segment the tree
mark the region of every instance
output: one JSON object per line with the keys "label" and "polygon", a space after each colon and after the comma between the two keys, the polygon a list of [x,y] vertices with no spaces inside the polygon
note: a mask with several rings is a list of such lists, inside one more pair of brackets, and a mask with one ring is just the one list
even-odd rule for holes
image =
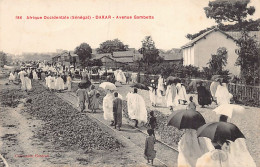
{"label": "tree", "polygon": [[247,31],[242,31],[242,35],[240,39],[238,39],[237,44],[239,47],[239,49],[235,51],[238,55],[239,56],[236,62],[236,65],[240,66],[241,70],[241,77],[245,84],[254,84],[259,83],[260,67],[260,57],[259,48],[260,50],[259,44],[254,38],[249,36]]}
{"label": "tree", "polygon": [[93,60],[89,60],[87,63],[88,66],[102,66],[103,64],[101,60],[99,59],[95,59]]}
{"label": "tree", "polygon": [[248,15],[253,15],[255,11],[255,9],[253,6],[247,7],[248,3],[250,3],[250,0],[216,0],[214,1],[210,1],[207,7],[204,8],[207,18],[216,19],[214,20],[218,23],[229,21],[227,22],[237,22],[240,26],[244,20],[245,21]]}
{"label": "tree", "polygon": [[221,47],[217,49],[217,54],[215,54],[211,55],[211,59],[210,60],[207,64],[209,64],[209,68],[214,76],[216,74],[220,75],[223,74],[224,68],[226,66],[227,62],[227,53],[228,53],[226,48],[225,47]]}
{"label": "tree", "polygon": [[83,44],[80,44],[80,46],[76,47],[74,53],[78,55],[79,57],[79,61],[82,67],[85,67],[86,65],[86,60],[89,60],[91,58],[92,50],[92,49],[89,44],[85,43],[81,43]]}
{"label": "tree", "polygon": [[151,36],[146,36],[144,40],[142,42],[142,48],[139,49],[139,51],[142,55],[143,53],[143,61],[149,65],[150,63],[154,63],[157,62],[159,55],[159,51],[155,46],[155,45],[154,41],[153,41]]}
{"label": "tree", "polygon": [[119,39],[115,39],[113,40],[108,40],[102,43],[101,43],[99,48],[97,48],[97,52],[100,53],[112,53],[118,51],[126,51],[128,49],[128,45],[124,45]]}
{"label": "tree", "polygon": [[0,66],[2,67],[7,64],[7,57],[6,52],[5,54],[2,50],[0,53]]}

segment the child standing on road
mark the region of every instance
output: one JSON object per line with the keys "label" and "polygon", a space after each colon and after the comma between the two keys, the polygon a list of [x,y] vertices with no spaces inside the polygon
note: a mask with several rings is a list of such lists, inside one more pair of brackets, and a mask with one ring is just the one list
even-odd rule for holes
{"label": "child standing on road", "polygon": [[148,129],[147,131],[149,135],[146,139],[145,143],[145,147],[144,154],[145,159],[147,159],[147,164],[148,162],[149,164],[151,159],[151,164],[153,165],[153,161],[156,156],[156,151],[154,150],[155,138],[153,135],[154,131],[152,129]]}
{"label": "child standing on road", "polygon": [[189,99],[190,101],[190,102],[187,107],[189,109],[196,111],[196,105],[193,101],[193,97],[191,95]]}

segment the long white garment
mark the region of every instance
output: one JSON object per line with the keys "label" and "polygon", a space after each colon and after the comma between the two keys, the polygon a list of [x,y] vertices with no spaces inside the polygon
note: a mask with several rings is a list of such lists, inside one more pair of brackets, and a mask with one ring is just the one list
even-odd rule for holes
{"label": "long white garment", "polygon": [[118,77],[117,79],[119,71],[120,70],[115,70],[117,71],[114,71],[115,80],[118,81]]}
{"label": "long white garment", "polygon": [[[162,102],[162,97],[161,92],[157,89],[155,90],[151,87],[149,87],[150,91],[149,89],[149,94],[151,103],[155,105],[163,103]],[[156,90],[156,94],[155,92]]]}
{"label": "long white garment", "polygon": [[113,115],[113,102],[114,98],[115,98],[113,93],[108,92],[106,96],[103,99],[103,107],[104,115],[104,119],[110,121],[114,120]]}
{"label": "long white garment", "polygon": [[166,105],[167,107],[174,106],[172,98],[172,94],[171,85],[168,85],[166,91],[166,96],[165,94],[166,101]]}
{"label": "long white garment", "polygon": [[229,118],[233,118],[232,117],[234,113],[243,114],[245,109],[244,107],[238,105],[232,104],[223,104],[219,106],[213,110],[217,114],[221,115],[225,115],[229,117]]}
{"label": "long white garment", "polygon": [[34,80],[38,80],[38,77],[36,71],[33,71],[33,78]]}
{"label": "long white garment", "polygon": [[147,112],[144,99],[139,94],[133,93],[127,95],[128,110],[128,114],[131,119],[135,119],[141,122],[147,123]]}
{"label": "long white garment", "polygon": [[218,105],[226,104],[230,104],[230,99],[232,98],[232,94],[230,94],[227,88],[225,83],[223,83],[223,86],[219,85],[218,85],[215,96],[217,99],[217,100]]}
{"label": "long white garment", "polygon": [[25,84],[23,85],[25,85],[24,90],[31,90],[32,88],[31,81],[32,80],[27,77],[25,77],[24,80]]}
{"label": "long white garment", "polygon": [[164,92],[165,91],[164,86],[164,81],[162,77],[160,76],[158,80],[158,90]]}
{"label": "long white garment", "polygon": [[214,147],[211,143],[210,139],[207,140],[206,138],[197,138],[197,135],[196,130],[192,129],[187,129],[185,133],[182,137],[178,144],[178,152],[179,150],[178,159],[178,167],[195,167],[196,165],[197,159],[207,152],[214,149]]}
{"label": "long white garment", "polygon": [[122,70],[118,70],[116,80],[119,82],[126,83],[126,79],[125,75]]}
{"label": "long white garment", "polygon": [[184,87],[182,84],[178,93],[178,96],[180,100],[188,101],[188,97],[187,96],[185,87]]}
{"label": "long white garment", "polygon": [[47,76],[45,79],[45,83],[48,88],[49,88],[50,78],[52,76]]}
{"label": "long white garment", "polygon": [[24,78],[26,77],[24,77],[26,73],[24,70],[22,72],[21,70],[18,74],[20,78],[21,82],[21,89],[25,90],[25,83]]}
{"label": "long white garment", "polygon": [[50,77],[49,79],[49,83],[48,86],[49,84],[49,89],[55,89],[55,77]]}
{"label": "long white garment", "polygon": [[14,81],[15,79],[15,77],[12,72],[11,72],[9,76],[9,81]]}
{"label": "long white garment", "polygon": [[208,152],[203,155],[197,160],[196,167],[242,167],[241,165],[239,166],[236,165],[239,164],[239,160],[236,162],[230,155],[227,151],[219,150],[220,149],[215,149],[213,150]]}
{"label": "long white garment", "polygon": [[55,84],[56,90],[64,90],[64,82],[62,78],[60,77],[59,76],[56,80]]}
{"label": "long white garment", "polygon": [[238,163],[236,167],[256,167],[255,161],[254,161],[247,148],[246,143],[244,138],[239,138],[234,141],[236,142],[230,142],[230,154],[233,160],[234,159]]}
{"label": "long white garment", "polygon": [[214,99],[217,98],[215,96],[218,85],[219,87],[219,82],[213,81],[210,86],[210,88],[211,94]]}

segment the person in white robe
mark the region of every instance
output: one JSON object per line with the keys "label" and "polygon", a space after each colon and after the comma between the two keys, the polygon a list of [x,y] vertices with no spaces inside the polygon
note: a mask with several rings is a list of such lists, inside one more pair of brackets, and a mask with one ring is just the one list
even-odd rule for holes
{"label": "person in white robe", "polygon": [[28,76],[27,73],[24,77],[24,88],[22,88],[26,91],[28,91],[32,89],[31,80]]}
{"label": "person in white robe", "polygon": [[239,166],[248,167],[256,167],[256,164],[249,152],[247,148],[246,143],[244,138],[239,138],[234,141],[235,142],[230,142],[229,148],[230,156],[238,163],[236,167],[241,167]]}
{"label": "person in white robe", "polygon": [[122,83],[126,83],[126,79],[125,75],[122,70],[118,70],[116,78],[116,81],[120,82],[122,85]]}
{"label": "person in white robe", "polygon": [[49,83],[48,86],[49,84],[49,88],[51,91],[55,90],[55,77],[52,75],[54,74],[52,74],[49,79]]}
{"label": "person in white robe", "polygon": [[220,85],[219,82],[215,81],[213,81],[210,86],[210,91],[214,102],[217,104],[216,95],[216,91],[218,86]]}
{"label": "person in white robe", "polygon": [[188,99],[185,86],[183,84],[179,84],[181,85],[178,91],[178,97],[179,99],[178,100],[183,102],[183,104],[187,103]]}
{"label": "person in white robe", "polygon": [[212,144],[210,138],[200,137],[198,139],[196,130],[192,129],[186,129],[184,134],[178,144],[178,152],[179,150],[178,159],[178,167],[195,167],[196,165],[197,159],[203,155],[211,150],[214,150],[214,146]]}
{"label": "person in white robe", "polygon": [[217,87],[216,93],[215,96],[217,100],[218,105],[226,104],[230,104],[230,99],[232,98],[232,94],[230,94],[227,88],[227,87],[226,83],[222,83],[220,80],[219,84],[220,83]]}
{"label": "person in white robe", "polygon": [[15,80],[15,74],[14,76],[13,72],[10,72],[9,78],[9,82],[14,82]]}
{"label": "person in white robe", "polygon": [[159,74],[158,85],[158,90],[159,90],[161,95],[163,95],[165,91],[164,84],[164,79],[161,74],[160,76]]}
{"label": "person in white robe", "polygon": [[135,127],[138,127],[138,123],[141,122],[146,123],[147,121],[147,112],[144,99],[143,98],[143,97],[138,94],[137,95],[137,90],[138,89],[134,88],[134,93],[128,94],[127,97],[128,110],[128,114],[131,119],[135,120]]}
{"label": "person in white robe", "polygon": [[103,99],[103,107],[104,115],[103,115],[105,120],[110,121],[111,121],[111,124],[109,125],[113,126],[114,124],[113,109],[113,100],[115,99],[114,95],[114,91],[112,90],[107,90],[107,94],[106,95]]}
{"label": "person in white robe", "polygon": [[139,74],[135,73],[132,73],[131,78],[131,79],[133,83],[137,83],[137,75]]}
{"label": "person in white robe", "polygon": [[56,77],[55,86],[56,90],[60,91],[63,90],[64,90],[64,82],[60,75],[58,75],[57,79]]}
{"label": "person in white robe", "polygon": [[116,82],[118,79],[117,79],[119,71],[120,70],[115,70],[114,73],[115,78]]}
{"label": "person in white robe", "polygon": [[149,92],[150,100],[152,104],[152,106],[154,106],[158,105],[162,103],[162,96],[160,90],[157,89],[155,84],[153,79],[151,82],[151,85],[147,88],[149,88]]}
{"label": "person in white robe", "polygon": [[72,79],[70,75],[68,75],[67,77],[67,81],[66,84],[67,82],[68,91],[71,91],[71,85]]}
{"label": "person in white robe", "polygon": [[18,74],[21,81],[21,89],[24,90],[25,90],[25,82],[24,77],[27,73],[23,70],[18,73]]}
{"label": "person in white robe", "polygon": [[37,74],[35,70],[33,70],[33,78],[34,80],[38,80],[38,78]]}
{"label": "person in white robe", "polygon": [[50,76],[51,78],[50,74],[46,74],[49,76],[45,77],[45,83],[47,88],[49,89],[50,85],[49,87],[50,80]]}
{"label": "person in white robe", "polygon": [[178,105],[178,100],[176,94],[177,96],[177,90],[175,84],[169,84],[167,87],[165,98],[166,98],[166,106],[171,108],[169,109],[172,111],[173,111],[173,107],[179,106]]}

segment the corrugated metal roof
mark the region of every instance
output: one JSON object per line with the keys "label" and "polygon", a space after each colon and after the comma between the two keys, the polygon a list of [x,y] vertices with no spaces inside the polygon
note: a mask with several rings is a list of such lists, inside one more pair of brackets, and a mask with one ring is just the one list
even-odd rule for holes
{"label": "corrugated metal roof", "polygon": [[164,60],[168,61],[175,60],[181,60],[183,57],[183,51],[180,49],[173,49],[168,53],[159,53],[159,57],[160,56],[164,58]]}

